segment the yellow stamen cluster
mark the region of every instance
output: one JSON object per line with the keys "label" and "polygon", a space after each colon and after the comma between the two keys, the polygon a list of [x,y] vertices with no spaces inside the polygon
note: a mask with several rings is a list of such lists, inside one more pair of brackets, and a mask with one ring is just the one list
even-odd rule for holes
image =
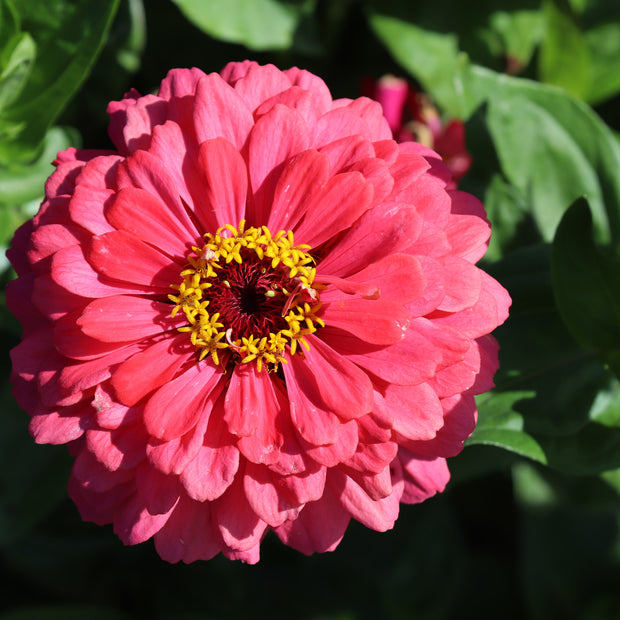
{"label": "yellow stamen cluster", "polygon": [[[243,219],[237,228],[229,224],[217,230],[215,234],[205,233],[205,246],[201,248],[193,247],[194,255],[188,257],[189,266],[181,272],[182,282],[178,285],[172,285],[179,293],[168,297],[175,305],[172,311],[173,318],[181,309],[189,323],[178,330],[189,333],[192,344],[200,351],[199,360],[210,354],[215,363],[219,364],[218,350],[228,349],[236,363],[248,363],[255,360],[259,371],[265,366],[270,370],[277,370],[280,363],[286,363],[284,356],[286,348],[294,355],[298,349],[297,342],[309,349],[305,336],[314,332],[325,323],[316,315],[321,306],[314,281],[316,270],[306,245],[295,245],[292,231],[280,231],[273,236],[266,226],[246,228]],[[282,304],[282,311],[278,321],[282,327],[273,333],[246,336],[232,333],[233,329],[221,322],[219,312],[209,313],[210,302],[208,291],[217,281],[230,289],[226,276],[226,265],[234,261],[239,264],[248,259],[249,251],[261,264],[261,273],[278,270],[286,283],[263,292],[266,298],[280,297]]]}

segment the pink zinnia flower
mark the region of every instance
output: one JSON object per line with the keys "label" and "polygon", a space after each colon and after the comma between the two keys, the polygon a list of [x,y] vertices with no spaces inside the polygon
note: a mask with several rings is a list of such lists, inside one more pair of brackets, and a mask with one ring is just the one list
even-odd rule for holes
{"label": "pink zinnia flower", "polygon": [[365,95],[374,99],[380,103],[395,140],[399,142],[416,141],[436,151],[447,165],[453,178],[447,187],[454,189],[459,181],[471,169],[472,159],[466,148],[465,139],[465,128],[463,122],[457,119],[451,119],[444,123],[437,109],[427,95],[416,90],[405,79],[390,75],[386,75],[377,80],[365,79],[362,89]]}
{"label": "pink zinnia flower", "polygon": [[8,303],[23,325],[24,341],[12,351],[14,395],[31,417],[30,429],[37,443],[68,444],[75,459],[68,490],[85,520],[110,524],[127,545],[153,538],[160,557],[172,562],[208,559],[220,552],[230,558],[256,563],[262,538],[271,529],[285,543],[305,553],[334,550],[352,517],[378,531],[393,527],[401,503],[417,503],[444,489],[449,477],[446,458],[457,454],[475,426],[476,410],[473,395],[491,388],[498,347],[489,333],[507,317],[507,292],[474,264],[485,253],[490,231],[481,203],[469,194],[447,190],[449,171],[435,153],[416,143],[396,144],[378,103],[366,98],[333,101],[323,81],[308,72],[242,62],[208,76],[198,69],[170,71],[156,96],[132,93],[109,105],[111,136],[117,151],[67,149],[59,154],[39,213],[16,233],[9,256],[19,276],[8,289]]}

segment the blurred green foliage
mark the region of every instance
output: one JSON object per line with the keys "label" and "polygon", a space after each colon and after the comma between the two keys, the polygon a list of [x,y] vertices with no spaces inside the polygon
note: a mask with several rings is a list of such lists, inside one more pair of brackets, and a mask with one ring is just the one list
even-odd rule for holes
{"label": "blurred green foliage", "polygon": [[[503,618],[610,620],[620,617],[620,291],[620,8],[615,0],[487,0],[474,4],[448,0],[422,3],[399,0],[267,0],[143,2],[139,0],[0,0],[0,245],[7,247],[15,228],[35,212],[57,151],[72,145],[107,149],[105,107],[131,87],[150,93],[170,68],[189,65],[216,72],[227,62],[248,57],[284,67],[297,64],[324,77],[335,96],[357,97],[363,76],[404,75],[428,93],[446,116],[464,119],[474,166],[460,185],[484,200],[495,233],[483,266],[506,286],[514,299],[510,320],[496,332],[501,347],[496,389],[478,398],[480,421],[462,454],[450,461],[454,479],[445,494],[416,507],[405,507],[393,533],[377,534],[354,523],[336,553],[306,558],[268,537],[260,565],[246,567],[220,559],[194,566],[170,566],[159,560],[150,544],[124,549],[108,529],[82,523],[64,491],[71,462],[64,448],[34,445],[27,432],[27,418],[10,397],[8,350],[19,341],[19,329],[3,305],[0,314],[4,347],[0,447],[0,557],[3,587],[0,620],[263,617],[311,620]],[[0,264],[4,284],[12,277],[6,261]]]}

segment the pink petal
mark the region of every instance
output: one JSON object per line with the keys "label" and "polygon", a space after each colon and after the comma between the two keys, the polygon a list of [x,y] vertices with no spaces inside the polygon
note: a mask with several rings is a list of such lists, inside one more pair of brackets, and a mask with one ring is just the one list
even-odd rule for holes
{"label": "pink petal", "polygon": [[86,428],[85,421],[81,416],[62,415],[53,411],[42,415],[34,415],[31,419],[29,425],[29,431],[36,443],[43,444],[51,444],[56,445],[68,443],[82,436]]}
{"label": "pink petal", "polygon": [[120,230],[93,237],[87,245],[85,254],[88,261],[99,273],[112,279],[124,283],[136,284],[153,289],[157,293],[165,295],[170,291],[170,285],[179,281],[183,265],[173,262],[166,256],[131,233]]}
{"label": "pink petal", "polygon": [[105,493],[95,493],[82,485],[82,483],[73,476],[70,476],[68,486],[68,492],[70,497],[75,503],[83,520],[93,522],[99,525],[104,525],[112,522],[116,513],[119,509],[135,491],[134,486],[131,482],[118,486]]}
{"label": "pink petal", "polygon": [[114,533],[126,544],[132,545],[141,543],[149,539],[161,529],[167,521],[173,509],[163,514],[151,515],[146,508],[142,499],[136,493],[116,510],[114,525]]}
{"label": "pink petal", "polygon": [[359,171],[364,177],[373,187],[373,202],[377,204],[384,201],[391,194],[394,184],[394,180],[386,163],[380,159],[373,157],[359,161],[348,167],[344,171],[348,172]]}
{"label": "pink petal", "polygon": [[254,364],[236,365],[231,375],[225,398],[225,420],[231,433],[238,436],[248,436],[255,432],[259,424],[259,419],[263,414],[262,408],[271,401],[270,397],[271,389],[269,385],[270,379],[266,372],[260,372]]}
{"label": "pink petal", "polygon": [[304,352],[304,359],[296,355],[290,357],[290,365],[298,385],[305,386],[313,386],[327,407],[342,419],[346,420],[359,417],[371,411],[373,402],[372,393],[372,385],[365,372],[336,352],[314,335],[306,336],[310,349]]}
{"label": "pink petal", "polygon": [[481,270],[465,260],[454,256],[447,256],[442,261],[444,269],[444,296],[436,309],[448,312],[457,312],[472,306],[477,300],[480,294],[481,284]]}
{"label": "pink petal", "polygon": [[239,150],[243,148],[254,122],[251,111],[242,97],[217,74],[212,73],[203,77],[198,81],[194,103],[194,125],[198,142],[221,137],[229,141]]}
{"label": "pink petal", "polygon": [[317,552],[333,551],[341,541],[350,520],[350,513],[343,508],[338,496],[334,494],[329,485],[326,485],[322,496],[319,500],[306,504],[295,520],[285,522],[274,530],[275,532],[284,543],[307,555]]}
{"label": "pink petal", "polygon": [[61,354],[67,357],[78,360],[91,360],[109,354],[127,346],[136,341],[118,342],[104,342],[99,339],[87,335],[82,331],[77,322],[82,313],[82,309],[78,309],[77,311],[66,314],[57,320],[53,329],[55,346]]}
{"label": "pink petal", "polygon": [[[318,265],[317,278],[322,273],[346,277],[361,270],[379,258],[387,254],[399,252],[410,246],[412,241],[418,236],[422,228],[422,221],[412,206],[399,203],[384,203],[364,213],[356,223],[351,227]],[[379,227],[376,222],[382,222]]]}
{"label": "pink petal", "polygon": [[[248,460],[257,464],[271,465],[280,460],[280,451],[284,443],[285,432],[289,430],[285,420],[289,417],[289,410],[285,395],[282,390],[276,388],[274,381],[269,378],[261,377],[262,373],[258,373],[254,380],[257,388],[255,395],[256,400],[248,399],[242,407],[256,410],[256,415],[252,417],[252,424],[257,423],[254,431],[246,435],[241,435],[238,444],[239,449]],[[245,415],[237,413],[235,415],[243,425]],[[257,374],[256,370],[251,374]]]}
{"label": "pink petal", "polygon": [[400,303],[381,300],[383,299],[371,300],[353,298],[348,300],[344,297],[333,302],[325,302],[321,309],[321,316],[326,324],[333,327],[342,329],[369,343],[376,344],[392,344],[401,340],[405,335],[409,321],[409,314]]}
{"label": "pink petal", "polygon": [[213,504],[213,516],[226,545],[234,550],[247,551],[259,543],[268,525],[258,517],[249,504],[243,487],[243,471],[239,471],[228,491]]}
{"label": "pink petal", "polygon": [[296,374],[292,364],[288,363],[283,365],[284,374],[289,398],[291,419],[297,431],[303,439],[314,445],[334,444],[338,439],[341,425],[337,416],[329,410],[320,397],[315,381],[306,373]]}
{"label": "pink petal", "polygon": [[298,86],[310,92],[312,96],[314,108],[318,114],[322,114],[331,107],[332,100],[330,91],[323,80],[310,72],[296,67],[293,67],[283,72],[290,81],[293,86]]}
{"label": "pink petal", "polygon": [[149,434],[162,440],[167,441],[177,438],[191,430],[197,424],[199,419],[210,414],[210,410],[204,410],[205,401],[219,381],[222,375],[221,369],[214,364],[202,363],[194,363],[185,372],[161,387],[148,399],[144,411],[144,422]]}
{"label": "pink petal", "polygon": [[211,415],[222,415],[222,408],[219,400],[223,387],[223,382],[219,382],[203,401],[201,408],[204,414],[199,417],[195,425],[184,434],[174,439],[167,441],[158,440],[151,437],[147,446],[147,455],[150,462],[162,473],[180,475],[190,463],[199,453],[205,442],[205,435]]}
{"label": "pink petal", "polygon": [[171,338],[166,338],[150,344],[126,359],[114,372],[111,383],[119,400],[126,405],[132,406],[148,394],[173,378],[181,366],[196,354],[195,349],[189,343],[185,334],[180,334]]}
{"label": "pink petal", "polygon": [[334,494],[338,497],[341,504],[352,516],[366,526],[377,531],[387,531],[393,527],[399,513],[399,502],[402,491],[402,482],[396,481],[393,492],[386,497],[378,500],[371,499],[363,489],[353,480],[337,469],[329,471],[328,482]]}
{"label": "pink petal", "polygon": [[480,271],[482,285],[478,301],[472,306],[460,312],[447,314],[437,313],[429,315],[434,324],[441,327],[445,326],[450,327],[468,338],[477,338],[487,334],[505,321],[508,316],[508,310],[511,300],[506,290],[495,280],[483,271]]}
{"label": "pink petal", "polygon": [[424,278],[423,280],[424,288],[421,294],[414,300],[408,303],[407,308],[413,317],[422,317],[435,310],[444,298],[445,271],[441,260],[424,255],[415,256],[420,262],[421,267]]}
{"label": "pink petal", "polygon": [[404,490],[401,501],[408,504],[419,503],[444,490],[449,480],[450,474],[445,459],[441,458],[427,458],[419,457],[404,448],[399,449],[399,459],[402,465],[404,481]]}
{"label": "pink petal", "polygon": [[154,536],[154,541],[157,552],[164,560],[173,563],[179,562],[190,563],[200,560],[209,560],[219,552],[221,547],[221,540],[219,534],[214,532],[209,504],[198,503],[182,495],[166,523]]}
{"label": "pink petal", "polygon": [[164,474],[156,469],[148,462],[144,461],[137,469],[135,473],[136,486],[140,496],[150,514],[161,514],[169,512],[175,505],[179,499],[181,489],[177,476]]}
{"label": "pink petal", "polygon": [[115,282],[99,274],[88,262],[85,255],[86,247],[75,245],[60,250],[53,256],[51,264],[51,275],[55,283],[70,293],[83,297],[97,298],[109,296],[116,296],[122,293],[145,293],[144,287],[126,283]]}
{"label": "pink petal", "polygon": [[94,429],[86,431],[86,447],[102,465],[109,471],[115,471],[119,469],[131,470],[146,458],[145,448],[147,437],[140,425],[136,425],[114,431]]}
{"label": "pink petal", "polygon": [[254,112],[254,116],[256,119],[270,112],[275,106],[280,105],[296,110],[302,117],[306,126],[310,132],[311,137],[313,133],[312,129],[316,123],[317,117],[317,113],[314,104],[314,100],[311,93],[297,86],[293,86],[263,101]]}
{"label": "pink petal", "polygon": [[330,178],[318,191],[310,195],[305,204],[305,217],[298,226],[294,228],[295,239],[299,242],[308,244],[312,247],[316,247],[350,226],[370,207],[373,193],[372,185],[368,183],[360,173],[356,172],[340,173]]}
{"label": "pink petal", "polygon": [[330,172],[333,174],[344,172],[357,163],[375,157],[375,151],[371,143],[366,139],[359,135],[355,135],[336,139],[322,146],[317,150],[328,158],[330,165]]}
{"label": "pink petal", "polygon": [[276,485],[280,478],[264,466],[247,462],[243,482],[244,492],[251,508],[258,517],[272,527],[280,526],[285,520],[297,518],[299,506],[292,498],[281,492]]}
{"label": "pink petal", "polygon": [[368,126],[360,116],[353,111],[345,107],[340,107],[327,112],[319,118],[317,125],[317,134],[314,142],[314,146],[319,147],[327,144],[337,138],[353,136],[361,136],[369,140],[380,139],[370,134]]}
{"label": "pink petal", "polygon": [[282,105],[276,105],[272,110],[258,119],[249,136],[248,159],[248,167],[251,187],[254,194],[255,206],[256,211],[251,219],[253,223],[259,224],[267,220],[274,197],[275,188],[284,163],[292,157],[309,148],[310,140],[304,120],[297,111]]}
{"label": "pink petal", "polygon": [[184,256],[190,250],[192,245],[198,245],[200,236],[194,225],[190,223],[184,215],[179,217],[158,198],[148,191],[133,187],[125,187],[117,194],[115,199],[106,212],[106,217],[114,227],[134,234],[144,241],[175,257]]}
{"label": "pink petal", "polygon": [[356,453],[351,458],[346,461],[345,465],[362,473],[372,473],[377,474],[384,470],[392,461],[395,457],[398,450],[398,443],[391,441],[381,443],[359,443]]}
{"label": "pink petal", "polygon": [[404,386],[390,385],[385,389],[384,402],[394,417],[393,428],[400,435],[408,439],[417,440],[423,440],[432,439],[443,425],[443,410],[437,396],[431,387],[426,384],[421,384],[416,386]]}
{"label": "pink petal", "polygon": [[[172,216],[180,223],[182,230],[187,231],[181,238],[184,242],[193,241],[197,236],[196,229],[189,216],[180,195],[179,188],[174,178],[162,161],[147,151],[136,151],[119,166],[117,174],[119,189],[128,188],[137,188],[142,189],[151,194],[157,200],[163,203],[165,209],[170,211]],[[136,213],[130,213],[131,217],[136,221]],[[161,207],[156,209],[161,212]],[[132,231],[139,235],[137,231]]]}
{"label": "pink petal", "polygon": [[401,445],[416,454],[426,458],[434,458],[438,456],[446,458],[459,454],[463,448],[463,443],[473,432],[477,418],[476,404],[473,396],[461,394],[442,399],[441,404],[444,411],[444,425],[437,433],[436,437],[429,441],[402,441]]}
{"label": "pink petal", "polygon": [[316,192],[327,181],[329,165],[326,156],[320,154],[314,150],[307,150],[296,155],[287,161],[275,185],[273,200],[269,214],[267,226],[272,231],[293,229],[305,212],[305,203],[308,196]]}
{"label": "pink petal", "polygon": [[405,385],[413,385],[422,382],[432,376],[441,360],[441,353],[423,337],[410,327],[402,340],[392,345],[381,345],[371,344],[360,339],[349,333],[327,327],[321,330],[321,338],[332,348],[348,358],[349,360],[387,382]]}
{"label": "pink petal", "polygon": [[284,72],[280,71],[276,66],[270,64],[262,66],[257,64],[254,64],[249,66],[246,74],[235,82],[234,89],[253,112],[259,104],[277,94],[291,87],[291,82]]}
{"label": "pink petal", "polygon": [[381,104],[367,97],[360,97],[355,99],[344,108],[360,115],[367,127],[367,135],[371,136],[372,141],[392,138],[392,132],[386,119]]}
{"label": "pink petal", "polygon": [[113,101],[108,104],[107,111],[110,117],[109,135],[121,154],[126,155],[138,149],[146,149],[149,145],[153,126],[165,121],[166,103],[158,97],[149,94],[142,98],[137,91],[131,90],[122,101]]}
{"label": "pink petal", "polygon": [[[424,275],[420,262],[416,257],[405,254],[390,254],[379,259],[353,275],[349,276],[348,281],[358,285],[365,285],[378,289],[374,299],[391,300],[398,301],[402,304],[406,304],[418,298],[424,289]],[[328,302],[344,297],[331,287],[321,294],[322,301]]]}
{"label": "pink petal", "polygon": [[135,473],[131,470],[117,469],[112,471],[108,469],[103,465],[87,450],[82,450],[75,459],[72,470],[72,476],[81,482],[83,487],[97,493],[103,493],[108,491],[114,487],[125,483],[133,479]]}
{"label": "pink petal", "polygon": [[222,137],[202,142],[199,149],[198,158],[199,171],[203,174],[204,184],[203,190],[206,202],[214,213],[218,226],[229,224],[236,226],[245,216],[248,181],[247,177],[248,173],[245,162],[235,147]]}
{"label": "pink petal", "polygon": [[150,337],[182,325],[184,317],[170,318],[170,304],[139,297],[124,295],[117,295],[95,299],[86,306],[77,320],[77,324],[87,336],[98,339],[104,342],[127,342]]}
{"label": "pink petal", "polygon": [[482,203],[471,194],[459,191],[453,191],[448,193],[452,200],[452,214],[447,229],[448,239],[454,253],[473,263],[477,262],[486,252],[491,231]]}
{"label": "pink petal", "polygon": [[97,189],[81,185],[77,185],[69,203],[69,213],[72,221],[81,226],[93,234],[101,234],[112,231],[113,227],[109,223],[104,216],[104,207],[109,204],[115,195],[115,191],[108,189]]}
{"label": "pink petal", "polygon": [[357,449],[358,443],[358,428],[355,420],[350,420],[340,426],[337,440],[333,443],[326,445],[314,445],[305,442],[303,438],[299,439],[305,448],[305,453],[317,463],[329,468],[335,467],[351,458]]}
{"label": "pink petal", "polygon": [[34,264],[52,255],[65,248],[84,242],[87,238],[86,232],[78,226],[55,224],[50,224],[37,228],[32,234],[30,240],[30,248],[27,254],[31,263]]}
{"label": "pink petal", "polygon": [[180,479],[190,497],[200,502],[213,501],[222,495],[231,484],[239,468],[239,451],[234,444],[234,439],[229,433],[218,409],[210,417],[204,439],[204,444],[193,459],[183,470]]}

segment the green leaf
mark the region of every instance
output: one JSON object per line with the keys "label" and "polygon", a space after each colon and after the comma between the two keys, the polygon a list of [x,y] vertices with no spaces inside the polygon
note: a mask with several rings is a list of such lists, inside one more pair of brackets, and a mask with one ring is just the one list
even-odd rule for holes
{"label": "green leaf", "polygon": [[56,157],[58,151],[65,149],[72,145],[79,144],[79,136],[76,130],[69,128],[54,127],[49,130],[44,139],[42,152],[35,161],[29,164],[23,164],[15,163],[7,165],[0,164],[0,205],[20,205],[32,200],[40,199],[44,193],[44,183],[54,169],[52,162]]}
{"label": "green leaf", "polygon": [[601,24],[588,30],[585,34],[591,60],[590,67],[591,77],[588,95],[588,101],[593,105],[601,102],[620,91],[620,21]]}
{"label": "green leaf", "polygon": [[499,393],[491,398],[493,402],[490,405],[487,396],[480,399],[479,410],[480,414],[479,421],[473,434],[467,441],[465,445],[493,445],[542,463],[546,463],[546,457],[543,450],[533,437],[523,430],[524,423],[522,415],[513,409],[513,405],[520,400],[534,398],[536,393],[528,391],[512,391],[504,393]]}
{"label": "green leaf", "polygon": [[581,473],[597,473],[620,466],[620,384],[591,353],[582,349],[571,336],[558,315],[551,286],[550,247],[540,246],[521,249],[512,253],[493,266],[491,272],[510,292],[514,303],[508,321],[494,332],[500,344],[500,367],[495,377],[496,387],[489,393],[477,397],[479,423],[468,443],[494,445],[565,471]]}
{"label": "green leaf", "polygon": [[499,49],[495,50],[496,55],[503,55],[507,62],[507,69],[516,72],[528,65],[533,54],[543,35],[543,20],[540,12],[536,10],[520,10],[515,12],[499,11],[492,14],[489,21],[490,25],[490,31],[496,34],[500,40]]}
{"label": "green leaf", "polygon": [[242,44],[253,50],[278,50],[292,47],[296,30],[303,15],[311,11],[315,1],[288,2],[273,0],[228,0],[224,2],[217,0],[173,0],[189,21],[212,37],[225,41]]}
{"label": "green leaf", "polygon": [[103,44],[120,0],[103,0],[95,3],[88,0],[31,0],[18,3],[16,9],[20,17],[22,30],[29,33],[37,47],[37,56],[28,80],[20,95],[0,116],[0,160],[6,164],[18,161],[23,162],[33,158],[48,129],[86,78]]}
{"label": "green leaf", "polygon": [[602,242],[612,239],[620,245],[620,213],[613,209],[606,211],[605,206],[620,203],[620,151],[617,140],[609,129],[587,105],[559,89],[528,80],[504,76],[473,65],[468,74],[464,97],[472,105],[488,100],[488,124],[503,172],[510,182],[529,198],[532,214],[544,239],[550,241],[567,206],[580,196],[587,195],[593,213],[596,238]]}
{"label": "green leaf", "polygon": [[0,0],[0,49],[2,49],[6,46],[8,41],[16,34],[19,33],[19,18],[11,0]]}
{"label": "green leaf", "polygon": [[381,13],[379,9],[373,6],[369,11],[369,23],[376,35],[384,44],[398,63],[418,79],[423,87],[449,116],[464,118],[468,112],[463,96],[462,74],[467,65],[467,59],[459,54],[456,35],[452,34],[442,34],[428,31],[412,23],[395,16]]}
{"label": "green leaf", "polygon": [[559,226],[553,243],[552,262],[553,287],[558,308],[565,323],[575,338],[583,347],[593,349],[612,367],[616,375],[620,377],[620,261],[617,257],[604,253],[597,248],[592,237],[592,218],[586,199],[579,199],[567,210]]}
{"label": "green leaf", "polygon": [[0,113],[18,98],[24,88],[36,56],[36,45],[28,33],[18,33],[13,36],[2,49],[0,56]]}
{"label": "green leaf", "polygon": [[546,31],[542,43],[539,58],[539,72],[542,80],[548,83],[560,86],[582,99],[586,99],[590,90],[590,57],[588,48],[585,38],[576,23],[574,17],[569,10],[562,10],[554,0],[547,0],[544,4],[544,11]]}

